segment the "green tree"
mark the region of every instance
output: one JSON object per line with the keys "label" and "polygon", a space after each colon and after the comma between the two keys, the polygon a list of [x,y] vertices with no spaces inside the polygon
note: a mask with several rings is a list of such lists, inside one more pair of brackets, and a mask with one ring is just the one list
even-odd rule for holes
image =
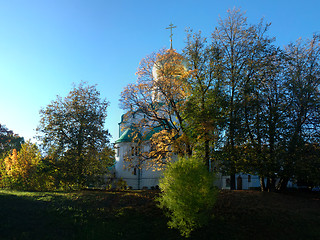
{"label": "green tree", "polygon": [[297,181],[297,183],[302,185],[311,187],[318,186],[320,185],[320,147],[318,143],[313,143],[315,144],[305,144],[302,149],[301,147],[299,152],[300,158],[294,163],[295,167],[294,176],[292,176],[293,179]]}
{"label": "green tree", "polygon": [[75,86],[65,98],[59,97],[45,108],[40,111],[41,118],[39,126],[37,130],[39,134],[39,139],[42,140],[43,146],[50,154],[54,162],[57,172],[56,176],[63,184],[78,187],[84,186],[91,177],[106,173],[107,169],[106,166],[113,165],[114,156],[104,154],[109,147],[109,140],[110,134],[104,128],[105,119],[107,115],[107,108],[109,103],[104,99],[100,99],[100,93],[95,86],[90,86],[80,82],[79,86]]}
{"label": "green tree", "polygon": [[[283,53],[277,48],[267,42],[260,51],[259,58],[254,62],[258,62],[256,71],[252,73],[251,80],[244,83],[241,92],[242,99],[240,107],[243,114],[242,124],[244,127],[244,139],[242,144],[240,144],[240,158],[236,165],[238,170],[248,173],[260,176],[260,182],[262,191],[275,189],[275,184],[276,174],[280,168],[278,159],[280,147],[279,142],[283,137],[283,132],[285,124],[284,113],[286,107],[284,94],[285,88],[283,78],[283,70],[284,60]],[[265,179],[267,179],[267,185],[263,184]]]}
{"label": "green tree", "polygon": [[216,67],[219,71],[219,75],[223,80],[223,84],[219,85],[223,90],[225,96],[223,98],[227,100],[225,119],[226,121],[224,150],[226,156],[225,163],[231,178],[231,189],[235,189],[235,173],[239,171],[237,168],[238,157],[237,150],[242,143],[246,142],[247,138],[248,129],[245,128],[245,113],[244,102],[246,98],[243,91],[245,87],[251,88],[255,83],[255,78],[260,73],[262,68],[260,63],[263,57],[263,53],[266,45],[273,41],[265,35],[270,24],[266,24],[261,20],[260,24],[252,25],[248,24],[247,19],[244,14],[238,9],[228,10],[228,16],[224,19],[220,19],[217,26],[212,34],[212,48],[219,49],[220,55],[218,65]]}
{"label": "green tree", "polygon": [[24,138],[19,136],[12,131],[8,129],[5,125],[0,124],[0,156],[7,153],[9,151],[13,149],[15,149],[19,150],[24,142]]}
{"label": "green tree", "polygon": [[[320,97],[319,93],[320,83],[319,77],[320,71],[320,35],[315,34],[311,39],[304,40],[300,39],[294,43],[289,44],[285,49],[287,57],[284,73],[284,79],[286,87],[286,102],[287,106],[286,113],[286,127],[282,144],[285,151],[281,160],[281,170],[277,173],[281,179],[278,188],[280,190],[285,188],[289,179],[298,175],[304,163],[311,162],[307,159],[313,159],[312,154],[318,151],[311,151],[309,147],[319,143],[320,121]],[[311,156],[304,155],[309,152]],[[305,169],[311,169],[307,167]]]}
{"label": "green tree", "polygon": [[[250,81],[243,82],[240,94],[240,102],[239,109],[242,114],[241,122],[244,127],[244,138],[237,148],[238,160],[235,167],[241,171],[259,175],[261,179],[261,190],[284,190],[289,180],[312,179],[317,170],[311,166],[317,167],[317,144],[319,140],[319,55],[319,36],[315,35],[311,40],[304,41],[300,39],[296,44],[292,43],[282,51],[266,42],[261,42],[263,47],[259,52],[259,59],[254,60],[258,70],[252,73]],[[268,181],[264,186],[264,179]],[[276,179],[280,180],[276,186]]]}
{"label": "green tree", "polygon": [[222,95],[223,89],[221,81],[220,70],[219,66],[220,62],[220,50],[207,43],[207,39],[201,36],[201,32],[197,33],[189,32],[187,38],[187,44],[183,51],[190,73],[187,79],[188,88],[190,92],[185,104],[184,115],[187,122],[186,127],[189,138],[194,140],[193,142],[195,150],[194,153],[204,160],[208,169],[212,158],[212,149],[214,149],[219,137],[221,133],[224,105]]}
{"label": "green tree", "polygon": [[159,203],[159,207],[168,210],[168,214],[171,219],[168,223],[170,228],[176,228],[180,231],[181,235],[188,237],[192,231],[207,224],[211,217],[213,216],[211,211],[217,198],[218,190],[214,186],[214,174],[208,171],[203,160],[193,157],[184,157],[175,162],[170,163],[167,167],[164,173],[164,177],[160,181],[160,185],[161,193],[158,199]]}

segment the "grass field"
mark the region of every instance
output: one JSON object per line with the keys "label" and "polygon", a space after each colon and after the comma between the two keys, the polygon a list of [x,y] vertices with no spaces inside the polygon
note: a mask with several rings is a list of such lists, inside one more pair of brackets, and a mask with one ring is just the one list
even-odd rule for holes
{"label": "grass field", "polygon": [[[153,191],[131,191],[123,192],[85,191],[69,193],[51,192],[24,192],[0,190],[0,239],[107,239],[140,239],[183,239],[176,230],[168,229],[166,224],[167,220],[161,210],[157,208],[153,198],[158,194]],[[208,226],[193,233],[189,239],[316,239],[320,239],[320,197],[318,193],[289,193],[285,194],[269,193],[263,193],[256,191],[222,191],[220,195],[213,213],[215,217]]]}

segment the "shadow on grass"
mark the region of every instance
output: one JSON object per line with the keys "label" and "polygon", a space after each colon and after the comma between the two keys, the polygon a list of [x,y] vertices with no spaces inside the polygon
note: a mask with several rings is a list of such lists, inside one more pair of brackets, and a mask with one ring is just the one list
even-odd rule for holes
{"label": "shadow on grass", "polygon": [[[178,231],[167,228],[167,219],[161,210],[157,208],[154,198],[158,193],[153,191],[137,192],[133,191],[121,192],[86,191],[70,193],[38,193],[6,191],[0,190],[0,239],[33,239],[107,239],[116,240],[137,239],[141,240],[146,239],[185,239],[180,236]],[[297,196],[252,192],[227,191],[221,193],[214,210],[215,217],[208,226],[194,232],[189,239],[229,239],[319,239],[320,233],[320,211],[319,197],[301,198]]]}
{"label": "shadow on grass", "polygon": [[71,213],[69,216],[65,214],[61,219],[61,210],[51,205],[50,202],[39,200],[33,197],[24,197],[12,195],[0,194],[0,204],[1,208],[0,213],[0,239],[68,239],[76,224],[71,224],[73,219]]}
{"label": "shadow on grass", "polygon": [[179,239],[179,234],[174,231],[168,231],[165,218],[157,208],[150,209],[150,204],[153,205],[153,201],[134,194],[129,195],[124,193],[106,194],[107,193],[61,194],[62,195],[36,193],[31,196],[19,196],[1,193],[0,196],[0,239],[139,239]]}

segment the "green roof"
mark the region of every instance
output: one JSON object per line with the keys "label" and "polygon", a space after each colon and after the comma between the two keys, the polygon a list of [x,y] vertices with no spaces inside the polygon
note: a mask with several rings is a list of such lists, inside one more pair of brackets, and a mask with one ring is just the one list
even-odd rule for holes
{"label": "green roof", "polygon": [[165,128],[162,126],[157,126],[159,127],[155,127],[150,130],[145,136],[145,140],[147,141],[150,140],[153,135],[154,134],[159,132],[163,130]]}
{"label": "green roof", "polygon": [[[135,135],[136,134],[138,134],[138,138],[141,139],[142,137],[142,136],[138,131],[137,133],[133,127],[129,127],[131,128],[127,128],[122,134],[119,139],[115,141],[115,143],[128,142],[132,142]],[[162,127],[164,126],[159,126],[152,128],[144,137],[144,141],[146,141],[150,140],[153,135],[154,134],[159,132],[166,128]]]}
{"label": "green roof", "polygon": [[138,133],[131,127],[129,128],[127,128],[122,134],[119,139],[115,141],[115,143],[126,142],[132,142],[133,138],[136,134],[138,134],[138,138],[141,138],[141,134],[138,132]]}

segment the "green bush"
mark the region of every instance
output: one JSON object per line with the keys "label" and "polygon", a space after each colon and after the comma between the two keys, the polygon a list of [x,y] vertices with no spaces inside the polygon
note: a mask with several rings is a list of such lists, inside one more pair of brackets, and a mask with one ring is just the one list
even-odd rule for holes
{"label": "green bush", "polygon": [[178,229],[182,236],[188,237],[192,231],[207,224],[209,220],[213,216],[211,211],[217,198],[218,190],[214,185],[214,175],[207,170],[202,160],[194,157],[189,158],[182,158],[177,161],[170,164],[164,172],[164,176],[160,181],[160,188],[162,192],[158,199],[160,208],[168,210],[168,214],[171,220],[168,223],[169,227]]}
{"label": "green bush", "polygon": [[116,188],[119,190],[126,190],[128,186],[127,187],[127,183],[124,179],[123,181],[123,178],[120,178],[116,183]]}

